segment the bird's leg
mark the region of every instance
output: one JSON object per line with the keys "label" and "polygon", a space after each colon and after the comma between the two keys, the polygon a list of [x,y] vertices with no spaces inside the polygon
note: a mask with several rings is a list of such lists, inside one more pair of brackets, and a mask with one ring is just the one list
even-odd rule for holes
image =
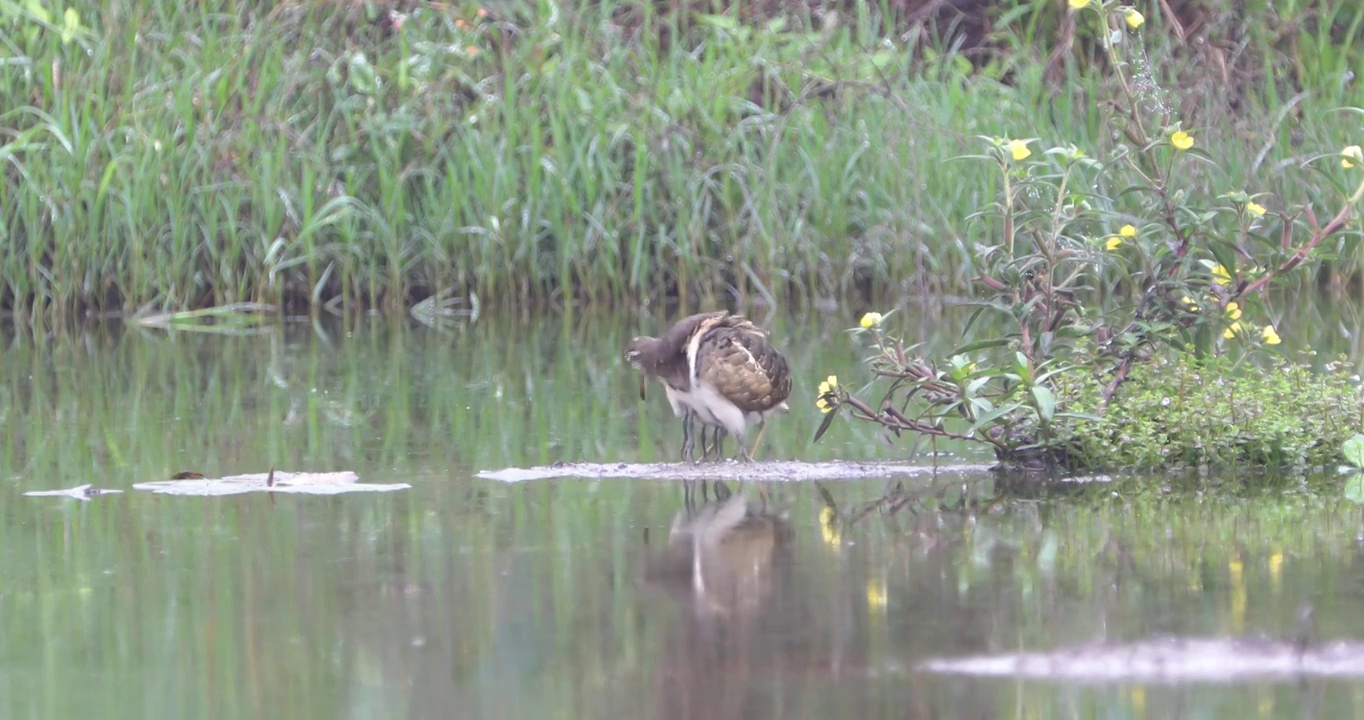
{"label": "bird's leg", "polygon": [[701,455],[700,460],[693,459],[693,464],[698,464],[705,461],[708,455],[709,449],[706,442],[706,432],[707,426],[703,421],[701,424],[700,435]]}
{"label": "bird's leg", "polygon": [[727,432],[722,426],[716,426],[713,437],[715,450],[715,461],[719,462],[723,461],[723,439]]}
{"label": "bird's leg", "polygon": [[[695,415],[691,410],[687,410],[684,415],[683,424],[684,438],[681,450],[682,459],[687,460],[694,459],[694,421]],[[703,436],[703,452],[704,450],[704,434]]]}
{"label": "bird's leg", "polygon": [[747,461],[752,461],[761,442],[765,429],[765,419],[759,423],[759,430],[752,449],[747,456]]}

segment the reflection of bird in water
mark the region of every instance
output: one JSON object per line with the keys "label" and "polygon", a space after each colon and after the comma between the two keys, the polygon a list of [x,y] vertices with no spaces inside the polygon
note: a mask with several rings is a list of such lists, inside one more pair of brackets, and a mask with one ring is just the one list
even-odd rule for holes
{"label": "reflection of bird in water", "polygon": [[[706,459],[705,427],[715,427],[714,442],[717,460],[722,458],[722,431],[734,435],[740,444],[739,457],[745,461],[751,461],[765,430],[766,419],[772,415],[789,411],[786,401],[790,394],[792,382],[788,364],[784,356],[770,344],[767,333],[743,317],[715,311],[690,316],[678,322],[661,338],[640,337],[632,340],[625,354],[626,360],[646,374],[656,376],[664,385],[675,414],[684,417],[683,457],[689,457],[692,453],[694,420],[702,421],[702,458]],[[752,451],[745,447],[747,427],[756,422],[760,427]],[[644,379],[641,375],[641,396]]]}
{"label": "reflection of bird in water", "polygon": [[689,502],[674,518],[665,555],[654,565],[653,578],[687,594],[703,614],[745,614],[759,608],[770,595],[774,567],[784,551],[789,549],[792,532],[785,520],[773,514],[754,511],[743,493],[732,493],[716,482],[716,501],[704,503],[697,509]]}

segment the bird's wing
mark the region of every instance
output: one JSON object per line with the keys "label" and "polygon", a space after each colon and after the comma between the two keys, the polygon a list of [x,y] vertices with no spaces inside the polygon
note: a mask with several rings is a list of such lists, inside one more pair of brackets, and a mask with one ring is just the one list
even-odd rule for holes
{"label": "bird's wing", "polygon": [[786,358],[768,342],[764,333],[741,327],[722,327],[709,330],[698,345],[695,362],[697,368],[695,376],[701,381],[709,384],[744,412],[760,412],[768,410],[782,402],[790,395],[791,377]]}

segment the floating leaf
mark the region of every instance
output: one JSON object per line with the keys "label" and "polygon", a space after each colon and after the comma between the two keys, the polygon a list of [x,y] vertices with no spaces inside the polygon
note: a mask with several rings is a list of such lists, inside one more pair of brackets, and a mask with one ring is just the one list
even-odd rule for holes
{"label": "floating leaf", "polygon": [[122,490],[97,488],[89,484],[61,490],[35,491],[24,492],[24,496],[39,497],[70,497],[84,501],[88,501],[93,496],[108,494],[118,494],[123,492]]}
{"label": "floating leaf", "polygon": [[132,488],[163,494],[190,496],[221,496],[257,492],[290,493],[329,495],[358,492],[384,492],[411,488],[408,483],[384,484],[359,483],[357,474],[348,471],[320,473],[292,473],[270,470],[272,472],[211,478],[154,481],[134,484]]}

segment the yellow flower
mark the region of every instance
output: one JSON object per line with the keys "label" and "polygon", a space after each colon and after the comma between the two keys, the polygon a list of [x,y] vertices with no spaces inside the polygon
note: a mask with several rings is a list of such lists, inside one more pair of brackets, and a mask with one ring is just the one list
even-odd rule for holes
{"label": "yellow flower", "polygon": [[1227,285],[1231,283],[1231,277],[1226,268],[1220,264],[1215,264],[1211,270],[1211,274],[1216,283],[1220,285]]}
{"label": "yellow flower", "polygon": [[1181,130],[1171,134],[1170,139],[1171,144],[1178,150],[1186,150],[1192,147],[1194,143],[1194,138],[1186,132]]}
{"label": "yellow flower", "polygon": [[1264,215],[1267,209],[1255,202],[1252,201],[1247,203],[1246,210],[1252,215],[1256,217],[1260,217]]}
{"label": "yellow flower", "polygon": [[1353,168],[1356,162],[1364,163],[1364,152],[1359,145],[1352,145],[1344,148],[1341,152],[1342,158],[1341,163],[1342,167],[1349,168]]}
{"label": "yellow flower", "polygon": [[1125,15],[1125,22],[1133,29],[1138,29],[1145,21],[1143,14],[1133,8],[1128,8]]}
{"label": "yellow flower", "polygon": [[1111,236],[1106,240],[1105,246],[1108,251],[1116,251],[1123,243],[1122,238],[1115,236]]}
{"label": "yellow flower", "polygon": [[1226,309],[1226,313],[1231,319],[1236,320],[1240,318],[1242,314],[1242,312],[1237,302],[1228,302]]}
{"label": "yellow flower", "polygon": [[1275,345],[1280,344],[1281,339],[1272,325],[1267,325],[1262,328],[1261,333],[1264,343],[1268,345]]}
{"label": "yellow flower", "polygon": [[1223,332],[1223,337],[1227,339],[1232,339],[1235,335],[1241,331],[1241,324],[1239,321],[1235,321]]}
{"label": "yellow flower", "polygon": [[882,314],[875,312],[868,312],[860,319],[860,325],[865,328],[879,327],[883,318]]}
{"label": "yellow flower", "polygon": [[1126,224],[1120,228],[1119,235],[1124,238],[1133,238],[1137,236],[1137,230],[1132,224]]}
{"label": "yellow flower", "polygon": [[836,402],[832,402],[824,397],[836,391],[837,385],[837,379],[835,375],[831,375],[818,386],[819,396],[816,401],[816,406],[821,412],[826,414],[834,409]]}
{"label": "yellow flower", "polygon": [[1181,298],[1181,302],[1187,306],[1188,310],[1196,312],[1199,308],[1198,304],[1191,298],[1186,295]]}
{"label": "yellow flower", "polygon": [[1077,10],[1082,9],[1089,5],[1090,0],[1068,0],[1068,3],[1071,8]]}
{"label": "yellow flower", "polygon": [[1027,147],[1028,141],[1020,140],[1009,140],[1008,147],[1011,153],[1012,157],[1015,161],[1022,161],[1031,155],[1031,150]]}

